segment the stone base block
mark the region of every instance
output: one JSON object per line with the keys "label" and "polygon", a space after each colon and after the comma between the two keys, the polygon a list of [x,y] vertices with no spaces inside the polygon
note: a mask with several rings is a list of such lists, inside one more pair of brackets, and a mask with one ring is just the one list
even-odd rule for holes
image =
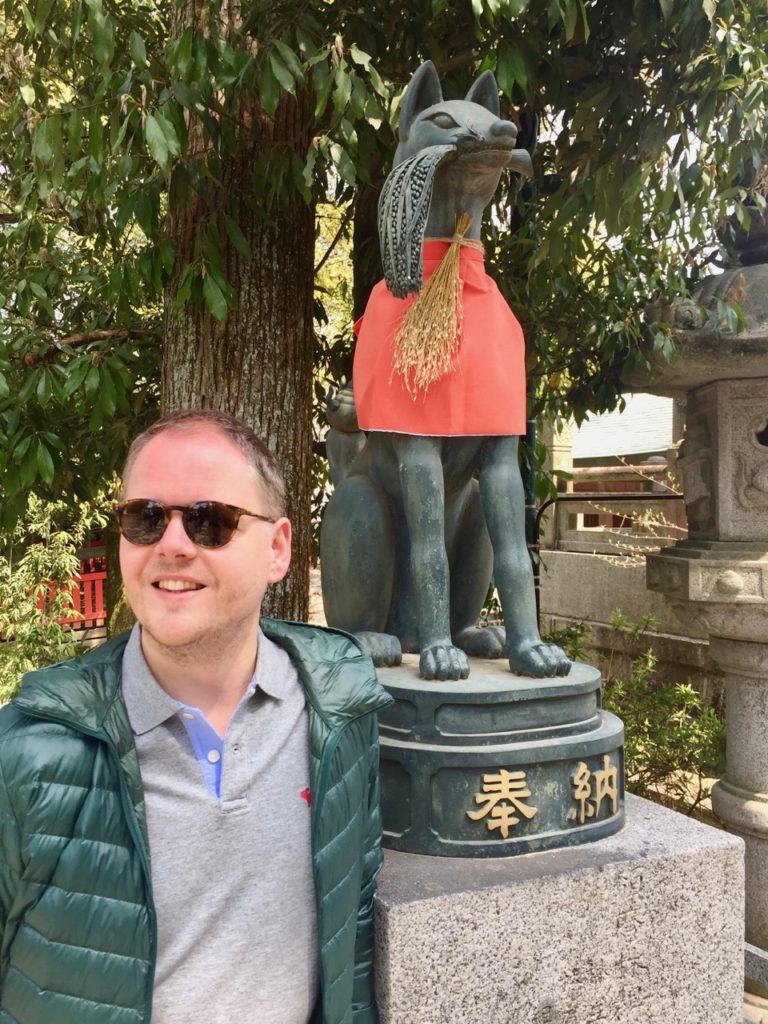
{"label": "stone base block", "polygon": [[642,800],[627,795],[625,830],[590,846],[480,861],[420,856],[387,851],[376,900],[377,994],[381,1024],[654,1024],[742,1024],[744,875],[742,843],[739,839]]}

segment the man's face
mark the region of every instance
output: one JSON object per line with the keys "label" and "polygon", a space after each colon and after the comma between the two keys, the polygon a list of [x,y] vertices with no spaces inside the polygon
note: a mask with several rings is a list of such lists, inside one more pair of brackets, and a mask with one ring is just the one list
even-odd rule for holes
{"label": "man's face", "polygon": [[[184,531],[180,512],[174,511],[165,533],[155,544],[142,546],[120,539],[120,561],[127,600],[142,627],[142,645],[148,658],[154,650],[181,660],[217,656],[252,635],[255,649],[261,605],[266,586],[283,578],[290,563],[290,524],[285,517],[272,524],[243,515],[230,542],[217,550],[196,546]],[[204,424],[167,430],[151,440],[139,453],[125,483],[125,499],[144,498],[182,505],[213,499],[265,515],[270,513],[251,464],[235,444],[215,427]]]}

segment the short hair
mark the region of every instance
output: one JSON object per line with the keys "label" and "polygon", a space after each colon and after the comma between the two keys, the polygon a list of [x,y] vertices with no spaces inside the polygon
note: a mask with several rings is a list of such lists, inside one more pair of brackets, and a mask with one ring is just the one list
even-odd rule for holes
{"label": "short hair", "polygon": [[205,409],[196,410],[187,409],[172,412],[164,416],[135,438],[129,448],[123,472],[123,487],[141,451],[154,438],[167,431],[191,429],[200,426],[209,426],[217,429],[237,446],[248,460],[253,468],[266,500],[268,514],[277,517],[285,515],[285,483],[280,466],[275,456],[249,425],[229,413]]}

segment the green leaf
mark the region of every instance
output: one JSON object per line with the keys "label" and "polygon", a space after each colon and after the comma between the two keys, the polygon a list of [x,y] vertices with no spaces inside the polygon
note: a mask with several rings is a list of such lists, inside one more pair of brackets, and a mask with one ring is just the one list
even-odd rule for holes
{"label": "green leaf", "polygon": [[304,77],[304,70],[301,63],[293,50],[285,43],[281,40],[275,40],[274,45],[278,51],[283,62],[297,81],[298,82],[302,81]]}
{"label": "green leaf", "polygon": [[188,109],[196,109],[201,102],[201,98],[199,90],[196,86],[191,86],[181,82],[175,82],[172,87],[172,91],[178,102]]}
{"label": "green leaf", "polygon": [[35,33],[36,29],[35,26],[35,22],[26,3],[21,2],[19,5],[27,30],[31,33]]}
{"label": "green leaf", "polygon": [[181,150],[180,143],[174,124],[160,111],[156,111],[154,116],[157,123],[160,127],[165,139],[166,144],[169,154],[173,157],[179,157]]}
{"label": "green leaf", "polygon": [[151,238],[154,230],[156,207],[152,197],[146,189],[142,189],[135,196],[133,208],[133,212],[136,220],[147,238]]}
{"label": "green leaf", "polygon": [[346,109],[351,95],[352,87],[352,80],[351,75],[346,69],[345,65],[339,64],[334,74],[334,80],[335,88],[333,98],[333,106],[337,113],[341,113]]}
{"label": "green leaf", "polygon": [[9,397],[10,393],[10,389],[6,377],[0,372],[0,398],[5,398]]}
{"label": "green leaf", "polygon": [[[82,116],[78,109],[74,107],[69,113],[67,119],[66,133],[67,141],[67,151],[69,159],[74,163],[77,162],[77,158],[81,152],[82,140]],[[75,169],[71,167],[70,174]]]}
{"label": "green leaf", "polygon": [[170,46],[169,59],[172,69],[174,66],[178,74],[181,79],[188,80],[193,69],[193,32],[191,27],[187,27],[176,42]]}
{"label": "green leaf", "polygon": [[145,122],[145,138],[150,154],[157,164],[166,172],[170,169],[171,157],[165,133],[153,113],[148,113]]}
{"label": "green leaf", "polygon": [[21,461],[29,449],[32,441],[32,435],[27,435],[22,437],[20,441],[15,446],[13,450],[13,458],[17,463]]}
{"label": "green leaf", "polygon": [[36,99],[35,91],[32,85],[28,83],[20,85],[20,93],[26,104],[30,107],[34,106]]}
{"label": "green leaf", "polygon": [[112,20],[109,15],[104,14],[100,0],[91,0],[88,20],[93,39],[93,53],[98,63],[106,68],[111,62],[114,55],[114,29]]}
{"label": "green leaf", "polygon": [[64,397],[69,397],[81,387],[91,366],[89,357],[82,356],[71,363],[67,366],[68,374],[63,390]]}
{"label": "green leaf", "polygon": [[54,464],[50,453],[48,449],[42,441],[38,438],[37,445],[37,468],[40,476],[48,486],[52,485],[54,477]]}
{"label": "green leaf", "polygon": [[296,86],[294,78],[288,69],[282,62],[278,53],[274,51],[269,56],[269,60],[272,71],[275,77],[282,87],[284,89],[294,95],[295,95]]}
{"label": "green leaf", "polygon": [[232,244],[241,256],[246,260],[250,260],[251,256],[251,249],[242,231],[236,221],[225,213],[224,220],[227,234]]}
{"label": "green leaf", "polygon": [[161,241],[159,249],[162,267],[166,274],[170,275],[173,270],[175,263],[176,250],[170,239],[165,238]]}
{"label": "green leaf", "polygon": [[717,8],[717,0],[703,0],[702,5],[702,9],[709,22],[712,23],[714,19]]}
{"label": "green leaf", "polygon": [[182,271],[173,304],[173,311],[177,313],[191,297],[192,288],[193,282],[198,272],[198,268],[197,264],[189,264]]}
{"label": "green leaf", "polygon": [[316,96],[315,109],[315,118],[319,119],[324,113],[328,103],[333,85],[333,77],[326,65],[319,65],[315,68],[314,79],[314,83]]}
{"label": "green leaf", "polygon": [[34,482],[38,474],[38,466],[36,448],[30,447],[21,463],[20,479],[23,486],[29,488]]}
{"label": "green leaf", "polygon": [[140,35],[135,31],[131,31],[129,38],[129,49],[132,59],[137,66],[142,68],[146,66],[147,62],[147,55],[144,41]]}
{"label": "green leaf", "polygon": [[50,166],[53,162],[55,154],[52,145],[52,129],[51,124],[55,118],[47,118],[35,128],[32,148],[33,154],[40,163],[46,166]]}
{"label": "green leaf", "polygon": [[48,404],[51,396],[51,380],[45,368],[40,374],[39,380],[36,390],[37,400],[43,408]]}
{"label": "green leaf", "polygon": [[91,398],[94,396],[99,386],[100,374],[97,366],[91,365],[85,378],[84,385],[86,397]]}
{"label": "green leaf", "polygon": [[372,57],[360,49],[356,44],[352,44],[347,51],[354,62],[363,67],[368,72],[372,58]]}
{"label": "green leaf", "polygon": [[226,320],[228,312],[227,302],[221,290],[218,285],[209,273],[204,279],[203,284],[203,295],[207,306],[214,318],[222,323]]}
{"label": "green leaf", "polygon": [[355,166],[348,153],[345,149],[338,144],[331,145],[331,156],[340,176],[351,185],[355,185],[357,179]]}
{"label": "green leaf", "polygon": [[374,89],[379,96],[386,100],[389,100],[389,90],[379,75],[375,68],[371,65],[369,69],[369,75],[371,83]]}
{"label": "green leaf", "polygon": [[302,175],[304,187],[304,194],[307,201],[311,196],[311,191],[314,179],[314,170],[317,159],[318,153],[316,146],[312,145],[308,150],[305,164]]}
{"label": "green leaf", "polygon": [[42,34],[52,8],[54,0],[37,0],[35,11],[35,30],[38,35]]}
{"label": "green leaf", "polygon": [[101,385],[99,391],[99,396],[101,405],[106,415],[110,417],[114,415],[117,405],[117,395],[114,380],[106,366],[102,368],[101,379]]}
{"label": "green leaf", "polygon": [[566,0],[566,8],[564,14],[564,23],[566,40],[569,41],[575,36],[579,18],[579,9],[578,0]]}
{"label": "green leaf", "polygon": [[260,83],[259,94],[263,107],[268,115],[273,116],[276,110],[280,95],[280,88],[279,83],[273,72],[270,62],[265,62],[262,67],[260,75]]}

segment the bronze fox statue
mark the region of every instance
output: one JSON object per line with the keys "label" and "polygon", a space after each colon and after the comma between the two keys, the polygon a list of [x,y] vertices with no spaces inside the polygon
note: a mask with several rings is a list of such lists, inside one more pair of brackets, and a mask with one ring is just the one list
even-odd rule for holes
{"label": "bronze fox statue", "polygon": [[[417,70],[402,99],[396,164],[382,191],[378,222],[385,277],[371,297],[359,336],[354,372],[355,408],[346,394],[334,406],[335,425],[345,431],[356,430],[355,412],[366,441],[351,448],[349,461],[334,468],[336,484],[320,529],[323,596],[328,624],[356,634],[379,667],[400,663],[402,652],[420,653],[420,676],[430,680],[467,678],[470,657],[507,657],[512,672],[539,677],[567,675],[571,664],[558,646],[542,642],[537,627],[532,570],[524,533],[524,498],[518,462],[518,436],[525,418],[522,331],[493,283],[484,273],[478,248],[482,215],[507,167],[530,174],[530,154],[516,148],[517,126],[500,117],[498,87],[490,71],[479,76],[464,99],[444,101],[436,68],[428,61]],[[460,279],[464,305],[456,355],[439,360],[436,380],[417,393],[392,367],[390,346],[397,327],[392,318],[405,317],[428,272],[453,243],[460,247]],[[499,591],[505,627],[478,628],[477,623],[492,577]],[[462,219],[471,225],[459,238],[456,224]],[[516,409],[507,409],[506,387]]]}

